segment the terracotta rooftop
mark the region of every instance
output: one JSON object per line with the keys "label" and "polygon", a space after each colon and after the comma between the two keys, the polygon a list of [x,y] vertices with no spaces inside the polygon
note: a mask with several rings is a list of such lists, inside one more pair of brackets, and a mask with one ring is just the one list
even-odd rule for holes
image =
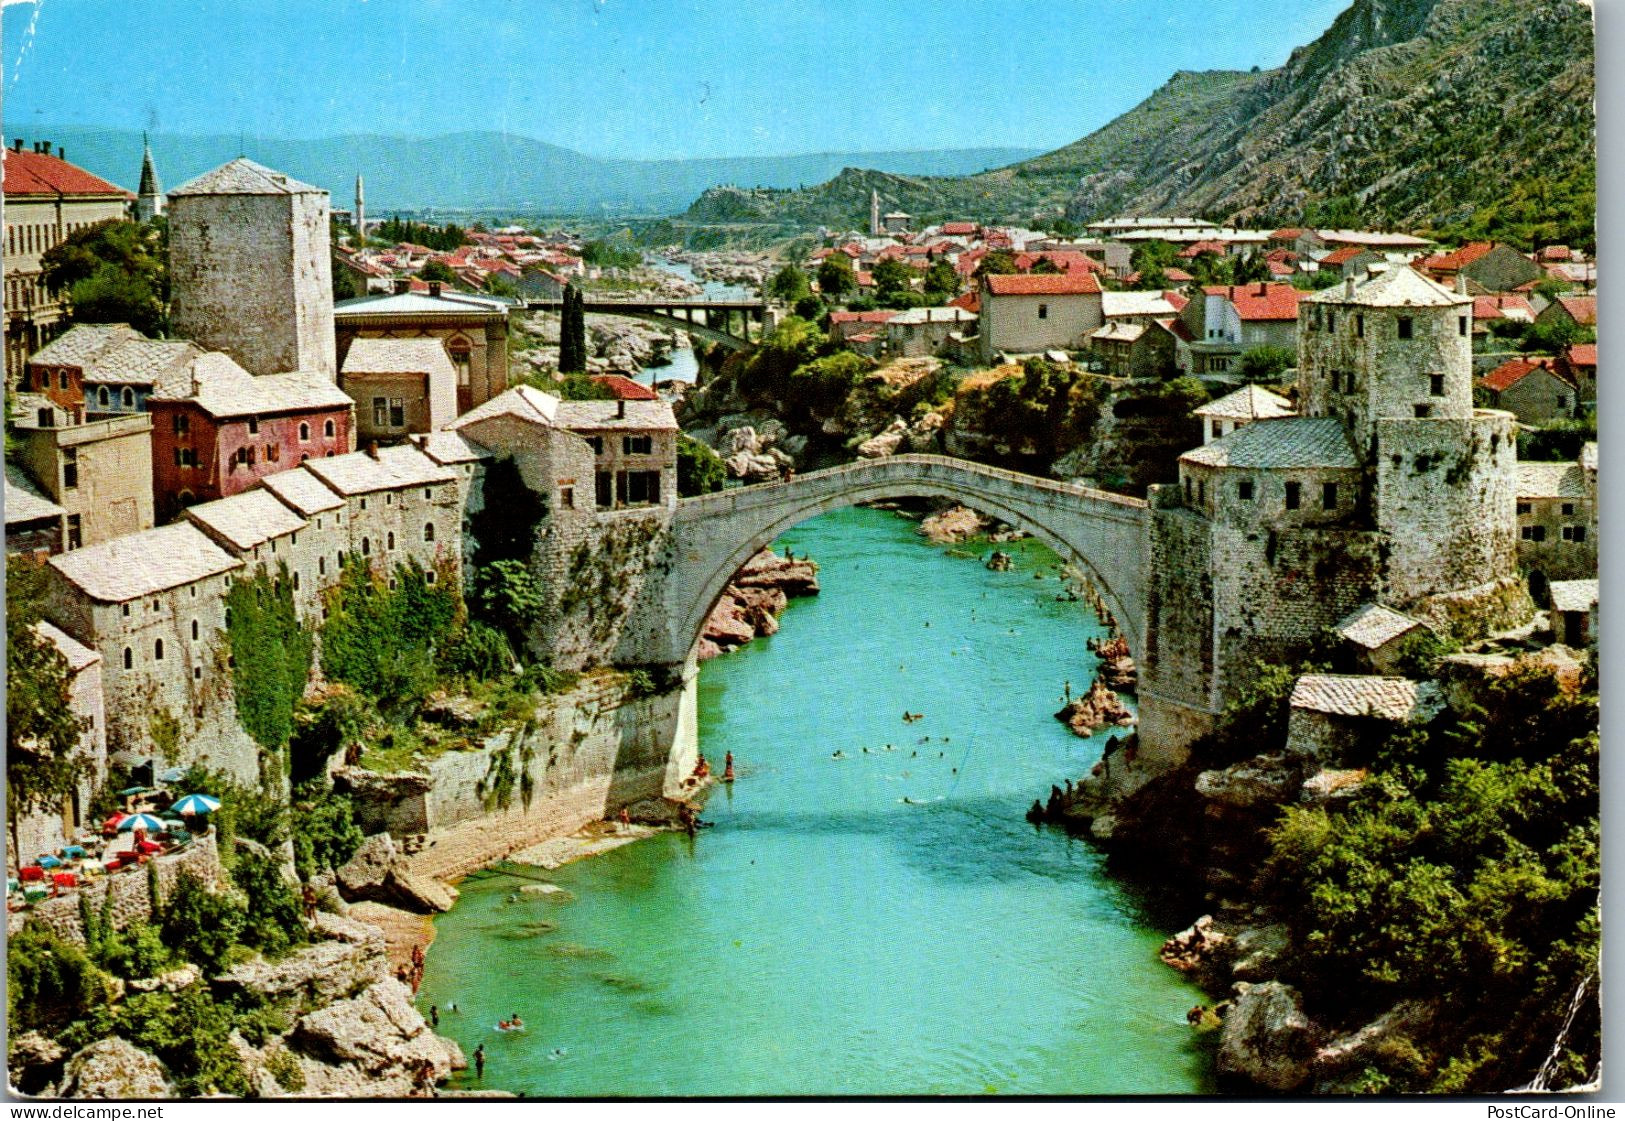
{"label": "terracotta rooftop", "polygon": [[1365,246],[1352,245],[1340,248],[1331,252],[1319,262],[1322,266],[1330,265],[1340,266],[1364,253],[1371,252]]}
{"label": "terracotta rooftop", "polygon": [[1391,721],[1427,722],[1445,707],[1442,693],[1436,682],[1419,682],[1399,677],[1355,676],[1310,674],[1299,677],[1289,701],[1292,708],[1345,717],[1369,717]]}
{"label": "terracotta rooftop", "polygon": [[591,376],[594,382],[607,388],[616,399],[646,401],[659,399],[655,390],[621,374],[599,374]]}
{"label": "terracotta rooftop", "polygon": [[124,536],[52,557],[49,562],[66,580],[92,598],[105,603],[119,603],[174,588],[242,567],[242,562],[229,555],[189,522],[181,522]]}
{"label": "terracotta rooftop", "polygon": [[1204,293],[1223,297],[1232,304],[1241,320],[1249,322],[1297,320],[1298,304],[1306,294],[1294,288],[1289,284],[1258,282],[1249,285],[1211,286],[1203,288]]}
{"label": "terracotta rooftop", "polygon": [[1374,650],[1403,635],[1419,628],[1426,629],[1426,623],[1378,604],[1368,604],[1359,608],[1335,625],[1334,630],[1345,639],[1367,649]]}
{"label": "terracotta rooftop", "polygon": [[1581,326],[1595,326],[1597,319],[1596,296],[1558,296],[1555,301]]}
{"label": "terracotta rooftop", "polygon": [[1489,320],[1511,318],[1532,321],[1535,316],[1534,309],[1526,297],[1519,295],[1480,295],[1474,297],[1474,308],[1473,315],[1476,320]]}
{"label": "terracotta rooftop", "polygon": [[1586,344],[1576,344],[1570,347],[1565,355],[1569,365],[1577,367],[1597,367],[1597,346],[1594,342]]}
{"label": "terracotta rooftop", "polygon": [[1561,380],[1565,380],[1556,372],[1549,359],[1529,360],[1531,359],[1512,359],[1496,368],[1481,378],[1479,384],[1485,388],[1498,393],[1508,390],[1536,371],[1542,370]]}
{"label": "terracotta rooftop", "polygon": [[1340,420],[1329,417],[1288,417],[1258,420],[1181,456],[1179,460],[1205,466],[1266,469],[1312,468],[1357,468],[1359,464]]}
{"label": "terracotta rooftop", "polygon": [[133,199],[133,194],[58,157],[25,149],[21,151],[7,151],[4,156],[3,193],[6,197],[74,195],[99,195]]}
{"label": "terracotta rooftop", "polygon": [[1100,284],[1093,274],[1020,274],[1006,275],[996,274],[982,278],[987,293],[994,296],[1015,295],[1068,295],[1101,294]]}
{"label": "terracotta rooftop", "polygon": [[1588,612],[1599,603],[1599,581],[1595,579],[1581,579],[1577,580],[1553,581],[1549,582],[1549,594],[1553,610],[1561,612]]}

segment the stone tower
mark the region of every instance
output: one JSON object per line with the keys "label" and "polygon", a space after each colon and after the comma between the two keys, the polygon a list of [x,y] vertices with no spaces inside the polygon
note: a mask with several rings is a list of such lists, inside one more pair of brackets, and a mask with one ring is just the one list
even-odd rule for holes
{"label": "stone tower", "polygon": [[328,192],[240,157],[172,191],[169,196],[172,324],[175,335],[227,353],[255,376],[303,370],[336,382]]}
{"label": "stone tower", "polygon": [[359,172],[356,177],[354,210],[355,226],[357,233],[356,249],[365,246],[366,234],[364,191],[363,177]]}
{"label": "stone tower", "polygon": [[143,223],[149,222],[155,217],[164,213],[165,202],[155,167],[150,147],[144,132],[143,137],[143,157],[137,197],[134,212],[136,220]]}
{"label": "stone tower", "polygon": [[871,189],[869,232],[871,236],[879,236],[882,232],[880,212],[880,202],[877,189]]}
{"label": "stone tower", "polygon": [[1516,424],[1511,414],[1474,408],[1472,398],[1471,297],[1442,287],[1409,267],[1380,268],[1304,299],[1300,312],[1300,387],[1305,415],[1341,418],[1368,481],[1372,517],[1388,548],[1383,583],[1383,602],[1431,617],[1453,614],[1496,616],[1496,599],[1516,612],[1509,587],[1516,584]]}

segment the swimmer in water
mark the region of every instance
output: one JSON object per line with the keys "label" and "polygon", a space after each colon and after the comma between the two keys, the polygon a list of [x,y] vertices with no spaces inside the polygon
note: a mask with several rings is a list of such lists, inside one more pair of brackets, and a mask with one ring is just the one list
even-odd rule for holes
{"label": "swimmer in water", "polygon": [[839,749],[832,753],[831,758],[837,760],[844,759],[847,757],[844,752]]}

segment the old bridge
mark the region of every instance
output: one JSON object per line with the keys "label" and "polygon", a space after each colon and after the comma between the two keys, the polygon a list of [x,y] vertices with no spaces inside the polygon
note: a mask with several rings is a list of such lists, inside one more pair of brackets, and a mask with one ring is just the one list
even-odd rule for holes
{"label": "old bridge", "polygon": [[[583,311],[590,313],[635,318],[678,329],[700,338],[737,350],[759,341],[772,327],[769,305],[763,300],[687,300],[589,297],[583,300]],[[529,298],[524,303],[527,310],[559,313],[563,307],[563,298]]]}
{"label": "old bridge", "polygon": [[959,502],[1034,534],[1090,578],[1118,622],[1132,652],[1138,658],[1143,650],[1146,607],[1147,530],[1145,502],[1070,483],[1057,482],[943,456],[910,454],[863,461],[797,476],[790,482],[744,487],[679,501],[673,520],[668,570],[639,607],[639,661],[673,664],[686,661],[725,585],[746,560],[792,526],[823,513],[862,502],[912,497],[943,497]]}

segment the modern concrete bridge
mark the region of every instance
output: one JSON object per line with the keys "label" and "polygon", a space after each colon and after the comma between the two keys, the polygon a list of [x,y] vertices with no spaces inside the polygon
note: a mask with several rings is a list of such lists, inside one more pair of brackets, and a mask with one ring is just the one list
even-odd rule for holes
{"label": "modern concrete bridge", "polygon": [[1082,486],[1043,479],[944,456],[908,454],[863,461],[797,476],[790,482],[743,487],[679,501],[672,523],[667,570],[638,607],[639,661],[673,664],[686,661],[724,587],[743,563],[787,529],[817,515],[862,502],[912,497],[943,497],[959,502],[1032,533],[1089,576],[1117,621],[1136,659],[1143,653],[1148,559],[1146,502]]}
{"label": "modern concrete bridge", "polygon": [[[697,300],[585,298],[582,305],[584,312],[641,319],[681,330],[732,349],[742,349],[761,339],[772,326],[768,302],[761,300]],[[525,301],[527,310],[559,313],[564,301],[560,298],[532,298]],[[751,337],[753,323],[756,327],[755,338]]]}

